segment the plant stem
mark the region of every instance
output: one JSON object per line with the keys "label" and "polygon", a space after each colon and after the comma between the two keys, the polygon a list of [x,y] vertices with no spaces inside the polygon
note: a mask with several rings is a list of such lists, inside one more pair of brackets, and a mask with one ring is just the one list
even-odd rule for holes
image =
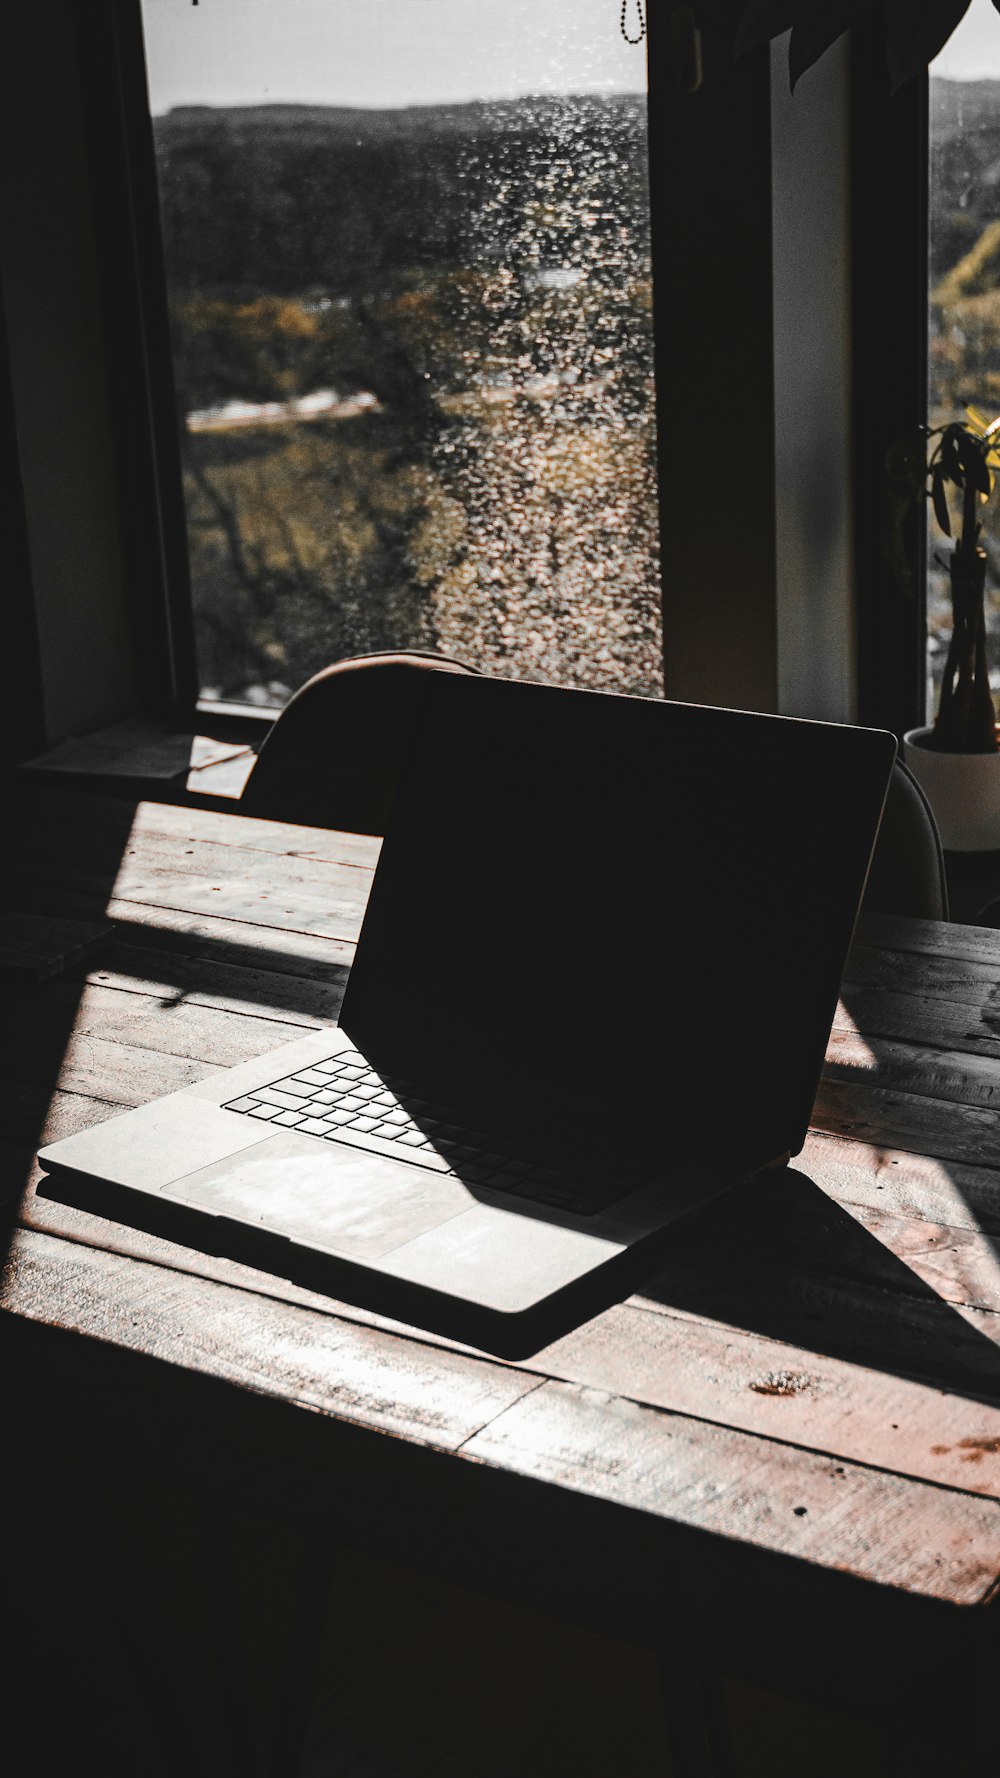
{"label": "plant stem", "polygon": [[939,750],[953,752],[992,752],[997,750],[997,731],[986,656],[985,621],[985,552],[977,545],[976,492],[966,487],[963,505],[963,533],[953,554],[950,567],[953,625],[934,733],[934,744]]}

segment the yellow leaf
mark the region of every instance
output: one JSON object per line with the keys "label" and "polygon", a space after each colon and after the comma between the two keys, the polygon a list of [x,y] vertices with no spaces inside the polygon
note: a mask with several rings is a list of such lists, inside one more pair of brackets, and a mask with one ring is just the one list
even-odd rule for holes
{"label": "yellow leaf", "polygon": [[992,419],[982,410],[969,405],[966,409],[969,421],[969,430],[986,439],[994,438],[1000,430],[1000,416]]}

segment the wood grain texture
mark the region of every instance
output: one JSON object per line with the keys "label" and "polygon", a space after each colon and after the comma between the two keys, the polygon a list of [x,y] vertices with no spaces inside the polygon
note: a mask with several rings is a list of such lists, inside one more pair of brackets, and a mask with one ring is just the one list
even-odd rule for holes
{"label": "wood grain texture", "polygon": [[939,1101],[898,1087],[824,1077],[817,1092],[812,1119],[815,1128],[868,1143],[897,1147],[969,1165],[991,1166],[1000,1155],[1000,1112],[955,1101],[948,1102],[945,1113]]}
{"label": "wood grain texture", "polygon": [[947,958],[957,962],[992,965],[1000,969],[1000,932],[996,929],[862,912],[857,924],[854,946],[873,946],[881,950],[908,952],[919,956]]}
{"label": "wood grain texture", "polygon": [[[38,1079],[63,1057],[65,1066],[72,1065],[75,1054],[87,1040],[149,1050],[155,1056],[191,1059],[224,1068],[244,1061],[316,1027],[318,1021],[256,1016],[190,1001],[182,995],[158,998],[152,994],[128,993],[104,984],[53,984],[53,992],[40,1002],[31,1022],[31,1043],[24,1042],[24,1032],[0,1040],[0,1068],[13,1078]],[[67,1047],[66,1028],[73,1032]]]}
{"label": "wood grain texture", "polygon": [[1000,1016],[1000,956],[994,961],[980,961],[931,954],[925,951],[896,950],[856,943],[851,950],[844,976],[845,988],[849,994],[857,990],[889,991],[902,994],[909,993],[924,1003],[948,1002],[970,1006],[993,1008]]}
{"label": "wood grain texture", "polygon": [[96,1340],[108,1338],[109,1301],[146,1355],[346,1420],[491,1463],[634,1510],[852,1572],[872,1580],[961,1604],[980,1602],[994,1585],[1000,1506],[970,1493],[943,1490],[679,1413],[667,1413],[599,1389],[544,1381],[523,1372],[247,1295],[191,1278],[24,1231],[16,1236],[0,1285],[0,1311],[31,1319],[58,1317],[59,1325]]}
{"label": "wood grain texture", "polygon": [[[243,875],[239,857],[230,857],[226,849],[218,848],[223,858],[199,857],[202,870],[166,869],[143,857],[119,874],[109,892],[105,906],[110,918],[117,918],[110,910],[123,904],[219,918],[265,928],[276,933],[302,932],[355,943],[367,896],[367,874],[335,880],[310,886],[311,893],[270,868]],[[97,875],[89,879],[83,872],[75,872],[64,879],[66,899],[99,900],[102,886]]]}
{"label": "wood grain texture", "polygon": [[[809,1345],[758,1334],[733,1323],[646,1302],[641,1297],[613,1308],[517,1368],[615,1392],[650,1405],[690,1414],[796,1445],[1000,1499],[1000,1404],[957,1395],[895,1373],[888,1361],[882,1369],[827,1354],[822,1324],[814,1321]],[[289,1282],[214,1256],[201,1254],[37,1196],[26,1203],[21,1218],[26,1227],[227,1284],[368,1327],[406,1335],[429,1345],[453,1344],[304,1290]],[[109,1338],[113,1333],[114,1307],[109,1303]],[[59,1134],[73,1133],[70,1118]]]}
{"label": "wood grain texture", "polygon": [[149,996],[165,1007],[183,1002],[251,1016],[283,1019],[302,1025],[331,1023],[337,1016],[348,972],[346,966],[335,965],[314,975],[261,967],[257,964],[217,961],[178,950],[152,949],[120,943],[110,947],[100,967],[91,968],[86,982],[137,995]]}
{"label": "wood grain texture", "polygon": [[1000,1059],[1000,1039],[994,1027],[992,1009],[971,1004],[941,999],[922,1000],[917,992],[896,992],[886,988],[853,988],[845,988],[835,1019],[835,1029],[855,1033],[862,1030],[869,1042],[894,1039],[987,1057],[995,1062]]}
{"label": "wood grain texture", "polygon": [[94,915],[98,910],[113,919],[122,942],[189,955],[223,960],[228,964],[270,969],[280,973],[338,982],[342,987],[354,955],[356,935],[348,939],[332,939],[321,934],[289,930],[278,930],[228,917],[221,909],[207,914],[162,906],[152,908],[128,902],[78,894],[63,887],[48,889],[41,885],[33,891],[35,905],[59,916],[65,913]]}
{"label": "wood grain texture", "polygon": [[812,1132],[795,1164],[839,1203],[885,1208],[905,1218],[945,1222],[955,1227],[974,1229],[992,1236],[1000,1236],[1000,1170],[966,1165],[879,1145],[872,1146],[826,1133]]}
{"label": "wood grain texture", "polygon": [[665,1414],[605,1392],[549,1382],[515,1405],[471,1440],[465,1454],[568,1488],[598,1495],[637,1512],[670,1519],[778,1552],[848,1570],[869,1580],[966,1605],[982,1602],[993,1589],[1000,1524],[1000,1505],[849,1465],[810,1455],[681,1415]]}
{"label": "wood grain texture", "polygon": [[992,1058],[878,1036],[866,1029],[863,1036],[836,1028],[831,1034],[824,1071],[824,1080],[865,1088],[873,1086],[893,1088],[931,1100],[947,1100],[958,1106],[976,1106],[990,1110],[1000,1109],[1000,1068]]}
{"label": "wood grain texture", "polygon": [[15,1235],[0,1282],[0,1312],[58,1324],[92,1339],[107,1340],[111,1332],[109,1310],[129,1329],[129,1343],[150,1357],[405,1438],[455,1451],[507,1406],[538,1385],[535,1379],[514,1369],[387,1334],[200,1279],[26,1230]]}
{"label": "wood grain texture", "polygon": [[811,1350],[718,1321],[648,1308],[639,1300],[614,1308],[546,1350],[532,1366],[544,1374],[672,1412],[687,1415],[870,1467],[1000,1499],[1000,1407],[958,1396],[867,1366],[829,1357],[819,1343]]}
{"label": "wood grain texture", "polygon": [[52,856],[58,857],[60,837],[77,844],[80,838],[100,832],[137,843],[144,835],[164,837],[179,845],[201,840],[256,850],[278,857],[301,856],[374,868],[382,842],[377,838],[241,816],[237,810],[223,813],[159,803],[93,796],[60,789],[46,789],[42,818],[33,824],[40,844],[48,834]]}
{"label": "wood grain texture", "polygon": [[[42,890],[42,904],[85,919],[110,908],[157,909],[189,916],[201,916],[353,943],[356,939],[380,843],[365,836],[337,836],[338,844],[322,831],[219,815],[208,811],[168,809],[165,805],[141,804],[131,813],[129,805],[63,795],[45,808],[50,818],[38,820],[19,854],[18,875],[22,895]],[[93,820],[88,818],[87,801],[103,803]],[[64,811],[65,827],[58,826],[58,811]]]}
{"label": "wood grain texture", "polygon": [[337,1016],[379,842],[212,812],[59,793],[27,816],[26,869],[34,907],[73,917],[111,916],[119,928],[107,955],[45,986],[34,1005],[12,1005],[0,1049],[9,1113],[0,1159],[4,1199],[23,1202],[1,1304],[6,1316],[56,1323],[104,1348],[119,1347],[378,1431],[609,1502],[645,1524],[672,1521],[930,1598],[982,1603],[1000,1574],[1000,1073],[1000,933],[870,917],[859,923],[809,1141],[792,1169],[736,1196],[678,1238],[651,1270],[643,1291],[521,1365],[506,1365],[261,1274],[37,1197],[33,1148],[271,1048]]}

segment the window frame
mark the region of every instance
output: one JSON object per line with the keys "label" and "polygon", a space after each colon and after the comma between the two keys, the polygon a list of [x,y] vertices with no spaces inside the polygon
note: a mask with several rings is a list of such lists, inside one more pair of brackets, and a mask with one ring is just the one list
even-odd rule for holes
{"label": "window frame", "polygon": [[140,0],[99,0],[76,14],[77,46],[84,100],[84,127],[90,168],[108,380],[108,404],[119,496],[122,546],[139,680],[149,711],[180,723],[193,717],[199,700],[180,450],[152,122],[149,114]]}
{"label": "window frame", "polygon": [[[692,94],[674,76],[668,19],[653,7],[649,21],[650,186],[654,281],[661,538],[686,525],[679,561],[664,565],[663,626],[667,697],[778,708],[777,601],[774,524],[774,388],[771,208],[773,177],[768,54],[763,50],[733,61],[731,10],[719,0],[705,0],[701,22],[706,83]],[[118,481],[122,549],[143,706],[176,723],[242,740],[264,736],[275,712],[199,701],[181,465],[152,125],[148,108],[140,0],[94,0],[93,7],[74,11],[108,372],[107,393]],[[926,416],[927,83],[915,82],[890,101],[880,31],[871,25],[854,30],[852,47],[853,517],[857,547],[857,673],[860,720],[902,731],[924,716],[924,623],[922,574],[917,601],[904,601],[881,564],[878,543],[884,452],[893,439]],[[709,278],[699,280],[692,248],[712,202],[727,203],[726,220],[738,228],[745,302],[739,329],[720,337],[721,350],[707,367],[697,362],[709,314],[722,327],[727,317]],[[713,390],[725,406],[735,388],[755,414],[760,436],[740,487],[740,553],[722,526],[719,493],[701,467],[714,442]],[[678,277],[672,259],[678,239],[688,244],[690,268]],[[913,520],[913,557],[921,566],[923,527]],[[745,152],[733,160],[733,136],[742,137]]]}
{"label": "window frame", "polygon": [[0,286],[0,448],[7,470],[0,483],[0,521],[4,543],[7,596],[5,600],[5,637],[8,674],[0,718],[0,765],[18,766],[44,745],[42,677],[38,640],[34,619],[29,538],[18,450],[16,412],[12,382],[3,291]]}
{"label": "window frame", "polygon": [[[200,728],[224,739],[262,739],[281,708],[201,698],[196,657],[178,407],[173,375],[166,272],[162,241],[153,123],[149,110],[141,0],[97,0],[100,28],[81,25],[81,54],[88,67],[90,146],[103,221],[104,262],[107,267],[107,332],[119,367],[112,420],[128,498],[130,552],[140,568],[137,635],[151,708],[176,720],[198,717]],[[651,232],[656,238],[654,179],[651,172]],[[145,398],[137,411],[133,391],[141,384]],[[653,107],[653,67],[649,67],[650,114]]]}
{"label": "window frame", "polygon": [[917,76],[891,96],[885,63],[882,15],[870,15],[852,34],[852,154],[854,422],[854,499],[857,554],[859,721],[892,730],[898,737],[926,720],[926,520],[921,502],[906,522],[905,542],[915,581],[912,596],[900,590],[882,551],[886,452],[899,439],[926,424],[928,391],[928,299],[929,115],[927,75]]}

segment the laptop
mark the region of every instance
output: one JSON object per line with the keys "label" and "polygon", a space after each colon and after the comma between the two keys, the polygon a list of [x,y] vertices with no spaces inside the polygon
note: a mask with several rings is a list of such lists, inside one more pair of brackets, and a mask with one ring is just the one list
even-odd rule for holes
{"label": "laptop", "polygon": [[45,1194],[258,1267],[338,1299],[508,1357],[524,1357],[629,1290],[684,1221],[801,1149],[896,750],[885,732],[546,685],[437,673],[425,675],[338,1027],[314,1032],[269,1054],[41,1150]]}

